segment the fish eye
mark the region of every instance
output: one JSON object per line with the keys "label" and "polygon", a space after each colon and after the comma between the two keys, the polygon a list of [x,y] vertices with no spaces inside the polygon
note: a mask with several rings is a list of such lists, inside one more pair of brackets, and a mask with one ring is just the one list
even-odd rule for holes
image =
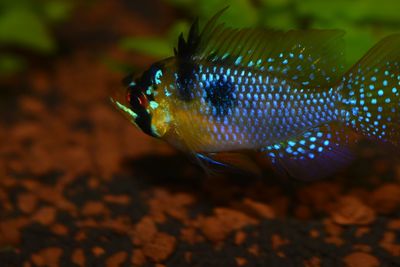
{"label": "fish eye", "polygon": [[147,97],[141,92],[133,94],[132,92],[128,92],[126,98],[127,101],[133,109],[147,108],[148,104],[149,104],[148,101]]}

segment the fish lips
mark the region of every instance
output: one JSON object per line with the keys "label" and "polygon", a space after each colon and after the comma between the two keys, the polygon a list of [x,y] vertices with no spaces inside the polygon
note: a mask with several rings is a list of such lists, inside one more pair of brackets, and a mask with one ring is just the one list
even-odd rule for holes
{"label": "fish lips", "polygon": [[157,137],[156,133],[152,129],[151,120],[152,122],[152,116],[146,108],[139,106],[132,108],[130,104],[126,100],[126,93],[123,92],[124,90],[117,92],[111,97],[111,103],[115,106],[117,110],[121,111],[126,118],[130,121],[137,127],[150,136]]}

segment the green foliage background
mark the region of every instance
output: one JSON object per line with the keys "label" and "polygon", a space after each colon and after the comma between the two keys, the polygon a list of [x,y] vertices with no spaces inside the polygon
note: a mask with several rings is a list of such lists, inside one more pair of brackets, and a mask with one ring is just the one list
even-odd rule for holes
{"label": "green foliage background", "polygon": [[[349,66],[359,58],[380,39],[391,33],[400,32],[400,0],[237,0],[162,0],[169,5],[185,14],[186,19],[178,19],[164,36],[131,36],[124,38],[120,41],[120,47],[126,51],[134,51],[151,56],[156,59],[170,56],[181,32],[187,32],[192,21],[198,16],[203,24],[218,11],[225,7],[230,7],[223,15],[222,20],[229,25],[239,27],[246,27],[259,26],[284,30],[300,28],[305,29],[312,28],[335,29],[346,30],[347,56]],[[57,52],[57,43],[53,34],[52,29],[57,23],[69,17],[74,6],[74,0],[2,0],[0,4],[0,77],[23,69],[26,64],[26,58],[21,53],[15,52],[20,50],[41,55],[48,55]]]}
{"label": "green foliage background", "polygon": [[39,54],[50,54],[56,51],[56,43],[50,29],[50,25],[58,22],[66,18],[69,14],[72,8],[72,2],[67,0],[4,0],[0,2],[0,47],[8,47],[14,49],[0,49],[0,77],[22,69],[26,63],[24,57],[15,52],[9,52],[16,48]]}
{"label": "green foliage background", "polygon": [[[353,63],[378,41],[385,36],[400,31],[400,0],[292,0],[190,0],[164,0],[169,4],[184,11],[192,17],[199,17],[203,23],[218,11],[227,6],[231,6],[223,15],[221,20],[232,26],[242,27],[247,26],[260,26],[282,30],[318,28],[323,29],[341,29],[346,31],[346,55],[349,65]],[[173,47],[176,43],[178,35],[181,31],[187,32],[191,22],[185,21],[178,21],[171,28],[168,34],[163,37],[132,37],[122,40],[121,46],[125,49],[138,51],[158,58],[170,56]]]}

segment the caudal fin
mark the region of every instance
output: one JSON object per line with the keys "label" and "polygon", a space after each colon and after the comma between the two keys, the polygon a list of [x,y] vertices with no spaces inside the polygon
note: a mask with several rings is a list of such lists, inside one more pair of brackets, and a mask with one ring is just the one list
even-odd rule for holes
{"label": "caudal fin", "polygon": [[376,138],[396,145],[400,145],[400,34],[396,34],[385,38],[377,44],[357,63],[353,66],[343,79],[343,87],[341,91],[343,107],[345,119],[356,131],[368,137]]}

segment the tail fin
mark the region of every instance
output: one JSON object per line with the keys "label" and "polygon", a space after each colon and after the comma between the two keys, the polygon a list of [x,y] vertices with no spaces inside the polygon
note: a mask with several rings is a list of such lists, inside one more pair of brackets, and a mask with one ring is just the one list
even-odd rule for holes
{"label": "tail fin", "polygon": [[376,138],[396,145],[400,145],[400,34],[396,34],[385,38],[377,44],[357,63],[350,70],[344,77],[343,80],[341,93],[344,113],[348,124],[352,126],[356,131],[368,137]]}

